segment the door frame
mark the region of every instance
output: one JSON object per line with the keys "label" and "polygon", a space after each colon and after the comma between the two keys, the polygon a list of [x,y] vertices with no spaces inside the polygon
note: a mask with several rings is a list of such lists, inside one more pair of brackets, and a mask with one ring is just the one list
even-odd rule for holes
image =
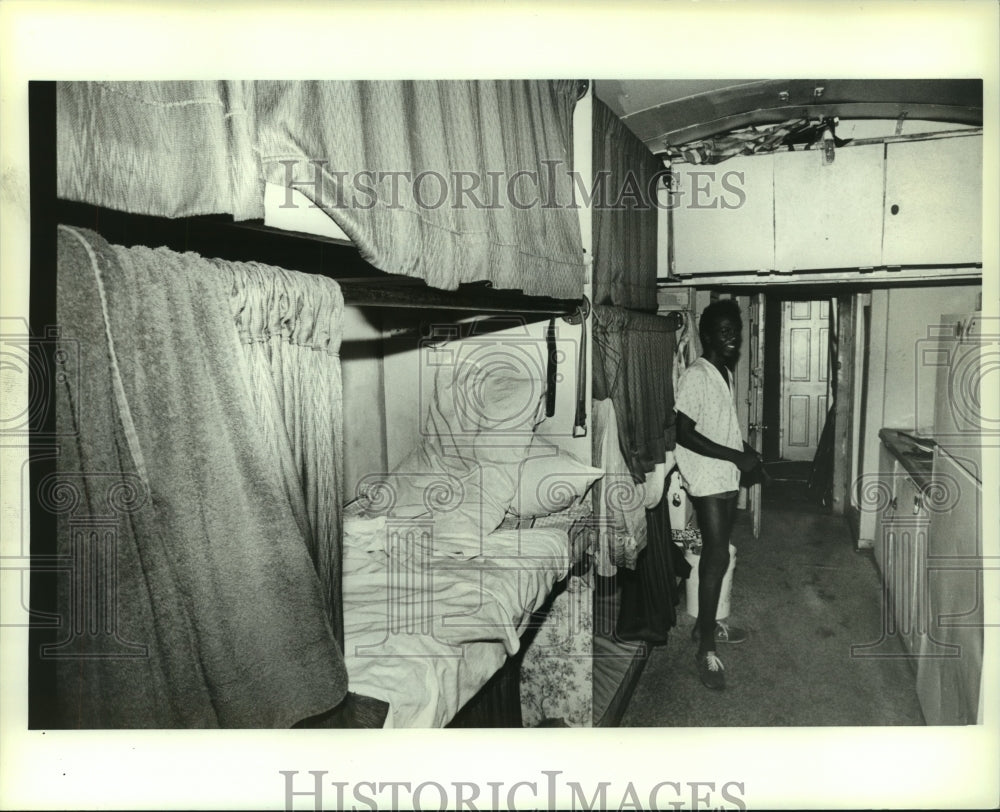
{"label": "door frame", "polygon": [[851,482],[853,478],[854,449],[855,445],[854,413],[855,389],[857,385],[856,342],[860,301],[857,295],[845,294],[836,296],[838,334],[837,339],[837,351],[830,373],[833,384],[834,412],[834,452],[832,486],[831,511],[834,515],[846,515],[851,502]]}

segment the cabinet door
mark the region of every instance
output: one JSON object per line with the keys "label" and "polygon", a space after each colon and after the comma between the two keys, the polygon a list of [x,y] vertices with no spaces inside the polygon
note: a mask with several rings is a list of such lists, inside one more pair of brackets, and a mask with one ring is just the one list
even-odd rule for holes
{"label": "cabinet door", "polygon": [[927,633],[926,565],[929,519],[923,504],[923,495],[912,479],[898,478],[892,518],[887,524],[892,537],[891,546],[892,551],[891,576],[888,584],[892,600],[895,629],[908,652],[914,654],[919,653],[921,636]]}
{"label": "cabinet door", "polygon": [[887,588],[887,569],[892,553],[889,544],[890,538],[886,532],[895,510],[896,474],[897,464],[884,444],[880,444],[879,484],[876,490],[876,508],[873,538],[873,551],[884,589]]}
{"label": "cabinet door", "polygon": [[821,149],[777,154],[774,165],[775,266],[780,271],[878,266],[881,262],[884,149],[882,143],[836,149],[834,162],[826,164]]}
{"label": "cabinet door", "polygon": [[886,165],[882,265],[925,265],[982,263],[982,139],[979,135],[922,141],[894,142],[886,145]]}
{"label": "cabinet door", "polygon": [[928,724],[971,724],[977,722],[983,657],[983,634],[984,612],[981,510],[980,488],[973,478],[949,456],[937,450],[934,465],[935,490],[931,513],[927,567],[928,612],[929,628],[918,664],[917,689]]}
{"label": "cabinet door", "polygon": [[773,154],[732,158],[721,164],[709,166],[676,165],[672,167],[674,191],[670,212],[672,223],[673,271],[679,276],[725,272],[770,270],[774,268],[773,183]]}

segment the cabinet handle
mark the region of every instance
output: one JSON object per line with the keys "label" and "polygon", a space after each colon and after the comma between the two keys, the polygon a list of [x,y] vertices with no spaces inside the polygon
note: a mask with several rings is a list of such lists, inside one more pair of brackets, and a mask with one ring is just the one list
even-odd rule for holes
{"label": "cabinet handle", "polygon": [[891,502],[889,507],[894,511],[897,510],[898,506],[898,499],[895,495]]}
{"label": "cabinet handle", "polygon": [[897,215],[900,209],[899,205],[895,204],[894,204],[890,207],[890,211],[892,215]]}
{"label": "cabinet handle", "polygon": [[914,496],[913,505],[913,511],[914,515],[919,514],[922,508],[922,498],[919,494]]}

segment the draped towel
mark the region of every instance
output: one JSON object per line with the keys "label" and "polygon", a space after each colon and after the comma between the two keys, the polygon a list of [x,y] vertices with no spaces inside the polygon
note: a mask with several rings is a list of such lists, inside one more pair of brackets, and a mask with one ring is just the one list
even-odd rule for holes
{"label": "draped towel", "polygon": [[655,194],[659,175],[663,174],[662,164],[603,102],[593,99],[593,170],[595,174],[593,217],[594,260],[593,271],[594,303],[620,306],[641,311],[655,312],[657,308],[656,288],[657,272],[657,211]]}
{"label": "draped towel", "polygon": [[[259,323],[264,333],[278,322],[252,316],[244,268],[168,251],[112,246],[90,231],[60,227],[57,303],[65,365],[56,403],[58,433],[73,438],[62,443],[53,482],[40,482],[42,502],[58,514],[58,548],[66,569],[60,576],[58,599],[66,638],[46,654],[56,659],[58,705],[63,725],[74,728],[151,727],[286,727],[336,706],[346,694],[347,676],[328,610],[330,598],[310,553],[321,563],[339,555],[310,520],[310,499],[289,483],[294,451],[276,452],[283,432],[288,443],[311,424],[261,421],[263,401],[275,415],[297,403],[294,386],[268,389],[266,376],[253,374],[235,324],[241,324],[245,341]],[[282,320],[284,335],[313,332],[311,352],[335,358],[339,327],[299,327]],[[338,320],[338,294],[330,293],[314,321]],[[336,399],[308,404],[329,413],[329,429],[339,435]],[[301,456],[323,465],[329,457],[308,451]],[[93,602],[104,607],[104,615],[88,616]],[[284,284],[291,285],[291,275],[274,271]]]}
{"label": "draped towel", "polygon": [[593,311],[593,399],[600,400],[610,398],[614,405],[622,454],[633,477],[639,483],[665,459],[666,452],[674,447],[674,400],[672,378],[674,334],[666,317],[634,312],[615,307],[596,305]]}
{"label": "draped towel", "polygon": [[498,288],[523,290],[526,294],[575,299],[582,297],[585,275],[578,212],[573,206],[572,122],[577,86],[573,81],[249,81],[59,83],[57,91],[58,196],[129,212],[169,217],[228,212],[238,220],[262,218],[265,181],[296,188],[334,219],[356,244],[365,260],[383,271],[420,278],[436,288],[453,289],[463,283],[487,280]]}

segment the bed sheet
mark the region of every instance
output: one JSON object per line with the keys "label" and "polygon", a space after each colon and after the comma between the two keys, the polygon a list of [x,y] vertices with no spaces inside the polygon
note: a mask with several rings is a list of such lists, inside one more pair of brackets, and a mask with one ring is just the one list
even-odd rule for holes
{"label": "bed sheet", "polygon": [[464,561],[431,554],[428,528],[411,519],[401,523],[390,518],[360,519],[348,517],[345,521],[343,588],[346,661],[350,690],[389,702],[386,727],[443,727],[520,646],[520,637],[533,611],[543,603],[557,581],[566,576],[570,565],[567,532],[557,528],[497,530],[483,543],[488,555]]}

